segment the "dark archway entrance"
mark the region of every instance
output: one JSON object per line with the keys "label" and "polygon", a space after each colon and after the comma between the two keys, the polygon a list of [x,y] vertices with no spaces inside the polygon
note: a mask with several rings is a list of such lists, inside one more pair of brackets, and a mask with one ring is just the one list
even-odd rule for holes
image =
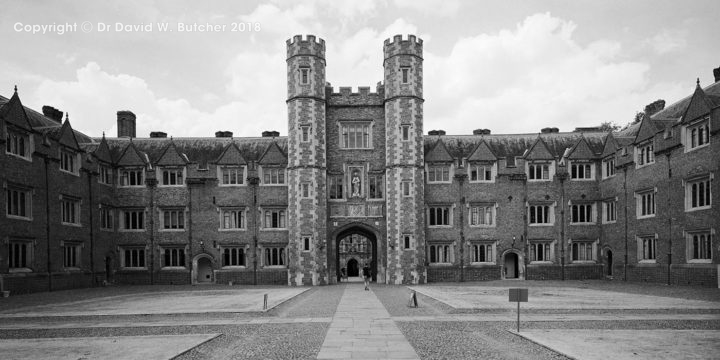
{"label": "dark archway entrance", "polygon": [[608,249],[607,252],[607,276],[613,276],[613,253],[612,251]]}
{"label": "dark archway entrance", "polygon": [[205,283],[212,282],[212,265],[210,259],[206,257],[202,257],[197,260],[197,277],[196,281],[199,283]]}
{"label": "dark archway entrance", "polygon": [[506,279],[515,279],[519,277],[519,265],[518,256],[515,252],[510,252],[505,255],[504,260],[504,271]]}
{"label": "dark archway entrance", "polygon": [[[344,230],[337,234],[335,241],[335,255],[336,275],[339,283],[342,268],[347,266],[348,276],[360,276],[360,270],[365,264],[369,265],[372,275],[372,281],[377,281],[377,238],[373,232],[365,226],[361,225],[357,225]],[[357,267],[356,274],[351,273],[350,264],[353,259]]]}
{"label": "dark archway entrance", "polygon": [[355,277],[359,276],[359,267],[358,262],[356,259],[352,258],[347,263],[347,273],[349,277]]}

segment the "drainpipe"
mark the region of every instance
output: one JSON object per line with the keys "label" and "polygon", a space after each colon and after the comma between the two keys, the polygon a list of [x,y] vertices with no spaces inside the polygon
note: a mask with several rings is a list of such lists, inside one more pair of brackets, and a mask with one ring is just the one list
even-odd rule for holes
{"label": "drainpipe", "polygon": [[623,268],[624,266],[624,272],[623,281],[627,281],[627,275],[628,253],[628,206],[627,179],[627,165],[623,169],[624,177],[623,181],[624,199],[625,204],[624,209],[624,238],[625,244],[624,263]]}
{"label": "drainpipe", "polygon": [[[187,257],[186,256],[186,261],[190,260],[190,275],[191,277],[190,282],[192,285],[197,278],[197,273],[194,273],[193,262],[193,249],[192,222],[192,187],[191,185],[195,182],[191,182],[186,179],[186,184],[188,191],[188,217],[187,221],[188,227],[188,245],[189,253]],[[201,240],[201,251],[204,250],[204,245]]]}
{"label": "drainpipe", "polygon": [[52,265],[51,258],[51,245],[50,236],[51,232],[50,225],[50,201],[49,178],[49,157],[45,155],[44,159],[45,179],[45,188],[46,218],[46,225],[47,257],[48,286],[48,291],[52,291],[52,276],[51,265]]}
{"label": "drainpipe", "polygon": [[[464,220],[465,202],[466,200],[464,196],[463,187],[464,181],[467,176],[468,175],[463,172],[454,175],[459,184],[459,195],[460,209],[459,213],[460,229],[460,244],[459,248],[460,252],[460,282],[464,282],[464,254],[465,240],[464,231],[465,225]],[[460,165],[462,165],[462,158],[460,161]]]}
{"label": "drainpipe", "polygon": [[90,245],[90,255],[91,281],[92,287],[96,287],[95,271],[95,267],[94,263],[95,255],[94,245],[95,245],[94,231],[93,210],[94,210],[92,178],[95,173],[91,169],[86,171],[88,181],[89,203],[89,223]]}
{"label": "drainpipe", "polygon": [[671,196],[670,198],[671,190],[670,192],[672,172],[670,160],[671,160],[671,154],[669,151],[666,153],[668,168],[668,183],[667,198],[668,220],[668,227],[669,247],[667,255],[668,257],[667,280],[667,284],[671,286],[671,275],[672,253],[672,217]]}
{"label": "drainpipe", "polygon": [[561,191],[561,205],[560,209],[561,221],[561,234],[560,238],[561,242],[560,246],[561,254],[561,280],[564,281],[565,279],[565,247],[566,249],[565,240],[565,227],[566,229],[565,220],[565,200],[564,185],[564,181],[567,177],[567,172],[562,174],[558,175],[560,181]]}
{"label": "drainpipe", "polygon": [[150,231],[150,259],[149,263],[150,277],[150,284],[154,286],[155,278],[155,255],[156,251],[155,246],[155,233],[154,218],[155,214],[154,197],[155,188],[157,184],[156,178],[147,178],[146,183],[149,189],[150,201],[149,223]]}
{"label": "drainpipe", "polygon": [[259,183],[260,178],[256,176],[248,177],[248,182],[250,186],[252,194],[252,207],[250,213],[252,217],[253,231],[253,285],[257,285],[258,256],[258,230],[257,197],[257,187]]}

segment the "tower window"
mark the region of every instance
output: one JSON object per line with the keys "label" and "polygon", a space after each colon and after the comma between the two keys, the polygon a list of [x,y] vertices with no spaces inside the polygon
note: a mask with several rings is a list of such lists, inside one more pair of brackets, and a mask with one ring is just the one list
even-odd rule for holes
{"label": "tower window", "polygon": [[409,73],[410,67],[401,67],[402,83],[403,84],[408,84],[409,80]]}
{"label": "tower window", "polygon": [[310,138],[311,130],[310,126],[302,126],[300,127],[301,131],[301,142],[305,143],[310,142]]}
{"label": "tower window", "polygon": [[302,67],[300,68],[301,78],[301,83],[302,85],[306,85],[309,84],[309,76],[310,68],[308,67]]}
{"label": "tower window", "polygon": [[401,127],[402,137],[402,141],[409,141],[410,139],[410,125],[402,125]]}

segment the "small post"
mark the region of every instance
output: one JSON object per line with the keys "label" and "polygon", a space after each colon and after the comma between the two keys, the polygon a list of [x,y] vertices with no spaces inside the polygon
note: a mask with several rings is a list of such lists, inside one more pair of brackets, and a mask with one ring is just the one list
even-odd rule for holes
{"label": "small post", "polygon": [[264,294],[264,297],[263,310],[267,310],[268,304],[268,294],[266,294],[268,293]]}
{"label": "small post", "polygon": [[518,301],[517,304],[517,331],[519,334],[520,330],[520,301]]}
{"label": "small post", "polygon": [[412,307],[417,308],[418,306],[417,298],[416,295],[416,291],[412,290],[411,295],[408,303],[408,307]]}

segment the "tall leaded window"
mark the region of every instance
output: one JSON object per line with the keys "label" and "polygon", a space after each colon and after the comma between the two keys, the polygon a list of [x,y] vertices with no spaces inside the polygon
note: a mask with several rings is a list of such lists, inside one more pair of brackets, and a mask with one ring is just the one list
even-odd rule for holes
{"label": "tall leaded window", "polygon": [[576,224],[583,224],[594,223],[594,217],[593,204],[586,203],[584,204],[573,204],[571,207],[571,223]]}
{"label": "tall leaded window", "polygon": [[264,249],[265,256],[264,257],[264,266],[282,266],[286,265],[286,260],[285,256],[286,256],[284,247],[269,247]]}
{"label": "tall leaded window", "polygon": [[611,223],[615,222],[617,218],[616,207],[616,201],[614,200],[603,201],[603,223]]}
{"label": "tall leaded window", "polygon": [[574,262],[595,261],[595,241],[573,241],[571,244],[571,260]]}
{"label": "tall leaded window", "polygon": [[686,233],[687,245],[687,256],[688,262],[712,262],[712,230],[702,230],[700,231],[694,231]]}
{"label": "tall leaded window", "polygon": [[654,146],[652,140],[650,141],[635,147],[636,154],[636,167],[642,167],[651,164],[655,162],[654,155]]}
{"label": "tall leaded window", "polygon": [[80,201],[74,198],[62,196],[60,203],[61,207],[60,211],[61,215],[61,224],[80,225]]}
{"label": "tall leaded window", "polygon": [[450,183],[450,165],[432,165],[428,166],[427,175],[427,179],[428,183]]}
{"label": "tall leaded window", "polygon": [[602,178],[604,179],[609,178],[614,176],[616,172],[615,165],[615,157],[613,156],[614,157],[606,158],[602,163]]}
{"label": "tall leaded window", "polygon": [[181,230],[185,228],[185,209],[164,209],[161,211],[162,215],[162,229],[167,230]]}
{"label": "tall leaded window", "polygon": [[696,148],[702,147],[709,144],[710,138],[709,119],[705,119],[697,124],[688,127],[686,131],[687,137],[686,144],[688,151]]}
{"label": "tall leaded window", "polygon": [[638,236],[638,259],[642,261],[656,261],[656,251],[657,239],[655,235],[650,235],[646,236]]}
{"label": "tall leaded window", "polygon": [[185,247],[176,247],[174,248],[164,248],[163,255],[163,267],[185,267]]}
{"label": "tall leaded window", "polygon": [[24,188],[7,185],[5,192],[6,213],[8,217],[13,217],[27,219],[32,219],[32,191]]}
{"label": "tall leaded window", "polygon": [[273,209],[269,210],[264,210],[264,227],[270,229],[275,228],[282,229],[286,228],[286,211],[279,209]]}
{"label": "tall leaded window", "polygon": [[340,124],[340,148],[345,149],[368,149],[372,147],[371,138],[371,124],[366,122],[345,122]]}
{"label": "tall leaded window", "polygon": [[409,83],[410,67],[408,66],[403,66],[400,68],[401,78],[401,83],[403,84],[407,84]]}
{"label": "tall leaded window", "polygon": [[220,174],[221,186],[229,186],[244,185],[244,166],[220,166]]}
{"label": "tall leaded window", "polygon": [[343,187],[344,175],[329,175],[328,178],[328,187],[329,187],[328,191],[330,199],[343,199],[344,197]]}
{"label": "tall leaded window", "polygon": [[551,165],[548,163],[530,163],[526,166],[528,166],[528,180],[535,181],[550,181],[550,171]]}
{"label": "tall leaded window", "polygon": [[711,178],[707,176],[702,178],[687,181],[685,185],[685,207],[687,211],[711,208]]}
{"label": "tall leaded window", "polygon": [[30,136],[23,132],[18,131],[7,128],[6,133],[6,153],[12,155],[29,160],[31,157],[30,140]]}
{"label": "tall leaded window", "polygon": [[114,220],[112,208],[102,205],[101,204],[100,213],[100,228],[103,230],[112,230],[114,227]]}
{"label": "tall leaded window", "polygon": [[530,250],[530,260],[540,262],[548,262],[553,260],[553,250],[552,241],[546,242],[531,242],[529,246]]}
{"label": "tall leaded window", "polygon": [[370,174],[368,177],[368,199],[384,199],[384,186],[383,175],[375,174]]}
{"label": "tall leaded window", "polygon": [[245,212],[243,209],[223,209],[221,212],[221,228],[224,230],[231,230],[244,229],[246,225]]}
{"label": "tall leaded window", "polygon": [[286,183],[285,176],[285,168],[277,167],[262,167],[263,181],[263,185],[281,185]]}
{"label": "tall leaded window", "polygon": [[80,174],[79,173],[79,164],[77,160],[78,155],[70,150],[62,149],[60,151],[60,170],[76,175]]}
{"label": "tall leaded window", "polygon": [[127,169],[122,169],[119,171],[120,181],[120,187],[139,187],[144,186],[144,169],[140,168],[131,168]]}
{"label": "tall leaded window", "polygon": [[109,185],[113,184],[112,183],[112,169],[108,166],[103,165],[99,165],[98,168],[99,175],[98,178],[98,182],[102,184]]}
{"label": "tall leaded window", "polygon": [[554,206],[550,205],[542,204],[536,204],[528,206],[528,220],[530,225],[554,224]]}
{"label": "tall leaded window", "polygon": [[450,219],[451,208],[447,206],[441,206],[437,207],[430,207],[428,210],[428,226],[450,226],[451,217]]}
{"label": "tall leaded window", "polygon": [[471,252],[471,261],[474,263],[495,263],[494,252],[494,244],[490,243],[485,243],[483,244],[476,244],[472,245]]}
{"label": "tall leaded window", "polygon": [[655,190],[650,190],[648,191],[640,192],[636,194],[636,218],[643,218],[655,216],[656,209],[655,196]]}
{"label": "tall leaded window", "polygon": [[144,248],[132,247],[134,248],[122,248],[122,260],[121,267],[125,268],[134,269],[144,269],[146,266],[146,253]]}
{"label": "tall leaded window", "polygon": [[305,85],[309,84],[310,80],[309,81],[310,75],[310,67],[305,66],[301,66],[299,70],[300,70],[300,84]]}
{"label": "tall leaded window", "polygon": [[8,255],[9,267],[10,271],[17,270],[28,269],[32,267],[33,255],[33,244],[31,241],[19,240],[11,240],[9,242],[9,251]]}
{"label": "tall leaded window", "polygon": [[429,264],[448,263],[453,263],[454,259],[453,245],[440,244],[436,245],[429,245]]}
{"label": "tall leaded window", "polygon": [[162,176],[160,184],[164,186],[184,186],[184,168],[161,168],[161,176]]}
{"label": "tall leaded window", "polygon": [[495,164],[469,164],[469,182],[494,182]]}
{"label": "tall leaded window", "polygon": [[246,266],[245,251],[243,247],[235,246],[229,246],[223,247],[222,254],[222,267],[239,266]]}
{"label": "tall leaded window", "polygon": [[570,178],[574,180],[594,180],[594,168],[592,163],[571,162],[570,167]]}
{"label": "tall leaded window", "polygon": [[80,267],[81,257],[81,244],[77,243],[71,243],[65,242],[63,245],[63,268],[76,268]]}
{"label": "tall leaded window", "polygon": [[474,226],[485,226],[487,227],[495,225],[495,204],[483,204],[481,205],[471,205],[469,211],[469,225]]}

